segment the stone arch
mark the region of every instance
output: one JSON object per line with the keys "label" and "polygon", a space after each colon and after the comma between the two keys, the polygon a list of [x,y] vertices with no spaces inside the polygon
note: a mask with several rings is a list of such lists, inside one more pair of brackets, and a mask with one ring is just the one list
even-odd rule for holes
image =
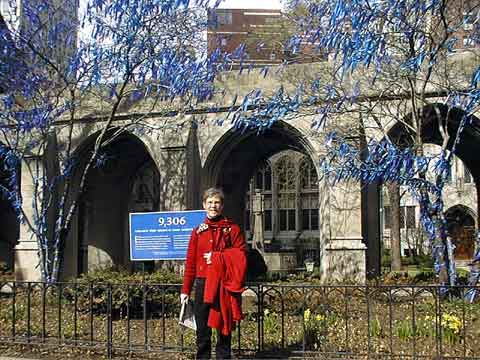
{"label": "stone arch", "polygon": [[[442,138],[438,126],[439,122],[446,124],[451,137],[448,146],[452,147],[455,135],[462,119],[466,114],[460,109],[449,109],[445,104],[431,104],[423,108],[421,114],[423,118],[421,131],[423,143],[429,143],[442,146]],[[471,173],[476,183],[480,176],[480,165],[477,160],[476,156],[480,150],[480,120],[475,116],[471,114],[471,123],[464,128],[457,149],[456,154],[464,163]],[[392,127],[388,132],[388,136],[396,143],[401,145],[403,144],[407,145],[412,143],[411,138],[413,136],[412,131],[405,126],[405,123],[411,123],[412,118],[411,114],[405,118],[404,122],[399,122]]]}
{"label": "stone arch", "polygon": [[222,187],[227,197],[225,208],[225,214],[243,226],[243,219],[244,205],[243,198],[248,186],[249,181],[259,164],[268,160],[270,156],[283,150],[294,150],[308,155],[318,167],[318,156],[312,145],[302,132],[285,122],[281,121],[259,135],[256,131],[247,131],[242,133],[234,129],[229,130],[215,145],[208,155],[205,163],[202,182],[203,188],[214,186]]}
{"label": "stone arch", "polygon": [[[64,277],[76,276],[83,272],[99,267],[111,265],[126,267],[130,267],[129,254],[128,215],[132,205],[132,196],[139,172],[150,169],[156,183],[160,182],[160,176],[157,165],[148,147],[140,138],[129,132],[125,132],[113,138],[103,150],[107,160],[104,165],[91,168],[87,176],[84,190],[80,197],[78,207],[64,254],[65,259],[62,273]],[[76,150],[75,155],[77,162],[73,177],[74,188],[78,187],[81,175],[99,133],[95,133],[83,141]],[[154,199],[156,209],[148,210],[158,210],[158,199]]]}
{"label": "stone arch", "polygon": [[[421,133],[423,143],[429,143],[441,146],[442,140],[438,127],[438,123],[446,124],[451,137],[448,146],[450,149],[453,144],[455,134],[465,113],[459,109],[448,109],[447,105],[439,104],[433,104],[423,108],[421,115],[423,118]],[[464,128],[455,154],[464,164],[470,172],[476,185],[477,191],[477,204],[480,203],[480,194],[479,190],[480,182],[480,164],[477,159],[477,154],[480,153],[480,120],[475,116],[471,114],[471,123]],[[399,122],[390,129],[388,134],[391,139],[398,144],[403,144],[407,145],[412,143],[411,138],[413,134],[404,124],[411,122],[411,115],[408,115],[404,122]]]}
{"label": "stone arch", "polygon": [[[451,137],[447,147],[451,148],[458,128],[462,119],[466,114],[460,109],[455,108],[449,109],[445,104],[435,103],[424,107],[420,113],[422,120],[422,128],[420,129],[422,137],[422,143],[427,144],[442,145],[442,138],[439,129],[439,123],[446,125]],[[477,210],[480,203],[479,185],[480,187],[480,163],[476,160],[476,156],[480,151],[480,120],[475,116],[471,114],[471,122],[463,130],[455,155],[461,160],[471,173],[477,190]],[[413,143],[412,139],[414,134],[406,125],[412,122],[412,114],[408,114],[401,122],[399,121],[390,128],[387,134],[390,139],[395,143],[401,146],[408,146]],[[478,213],[475,218],[475,223],[478,224]],[[381,214],[377,211],[377,218]],[[381,186],[381,184],[376,185]]]}
{"label": "stone arch", "polygon": [[[315,167],[318,175],[318,154],[309,140],[300,130],[284,122],[279,122],[261,134],[252,131],[243,133],[233,130],[228,131],[215,145],[206,160],[204,168],[203,187],[216,186],[223,188],[226,196],[225,213],[228,217],[232,218],[244,228],[246,208],[246,198],[251,178],[262,164],[268,164],[269,160],[287,150],[291,150],[303,154],[311,160]],[[278,232],[276,232],[274,223],[271,232],[275,237],[266,249],[265,259],[270,269],[283,269],[295,267],[299,255],[296,250],[300,251],[304,248],[279,249],[278,244],[288,240],[288,244],[298,244],[300,235],[296,230],[289,232],[282,232],[282,240]],[[320,249],[324,248],[327,229],[323,228],[314,231],[312,236]],[[321,217],[328,216],[326,212],[318,211],[320,221],[324,227],[329,223]],[[276,172],[271,163],[272,173]],[[319,192],[326,196],[327,191]],[[323,183],[317,186],[322,187],[326,185]],[[271,188],[275,187],[274,181]],[[321,255],[325,252],[320,250]],[[323,200],[318,202],[324,204]],[[294,165],[298,169],[298,164]],[[321,258],[318,263],[322,263]]]}
{"label": "stone arch", "polygon": [[475,248],[475,241],[476,215],[474,211],[468,207],[462,204],[458,204],[451,207],[445,211],[445,216],[447,223],[447,230],[455,247],[454,255],[456,260],[464,261],[473,259]]}

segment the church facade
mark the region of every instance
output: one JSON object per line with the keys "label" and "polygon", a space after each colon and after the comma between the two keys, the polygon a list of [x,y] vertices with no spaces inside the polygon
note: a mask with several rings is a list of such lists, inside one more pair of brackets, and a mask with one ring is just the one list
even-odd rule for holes
{"label": "church facade", "polygon": [[[138,266],[129,259],[129,213],[201,209],[201,191],[212,186],[223,188],[226,196],[225,214],[242,226],[248,242],[252,244],[255,232],[262,234],[264,256],[271,271],[293,271],[303,269],[306,262],[315,262],[324,280],[349,279],[362,282],[367,275],[380,273],[380,253],[382,237],[388,244],[388,199],[382,201],[380,184],[362,184],[355,182],[332,183],[321,173],[320,164],[326,150],[324,139],[325,131],[311,128],[316,116],[307,111],[301,116],[282,119],[264,131],[236,129],[223,112],[208,110],[211,106],[169,116],[140,102],[123,106],[111,130],[121,128],[139,116],[144,116],[142,127],[131,127],[112,139],[104,150],[107,161],[102,166],[91,168],[85,180],[85,187],[63,250],[61,279],[70,279],[97,267],[119,266],[134,269]],[[3,199],[0,204],[2,236],[0,241],[2,260],[15,270],[16,278],[23,280],[39,280],[38,259],[38,245],[27,226],[18,223],[7,201]],[[78,170],[72,174],[73,184],[81,183],[81,171],[103,126],[108,107],[93,99],[75,120],[72,138],[61,125],[57,133],[59,148],[68,142],[72,145]],[[244,95],[252,89],[274,90],[281,84],[288,90],[299,76],[307,77],[322,70],[322,65],[293,65],[287,74],[264,78],[257,69],[238,77],[234,72],[219,75],[219,81],[225,89],[217,107],[228,106],[236,94]],[[474,241],[470,233],[478,224],[478,199],[474,184],[462,192],[455,190],[467,181],[451,180],[452,193],[445,203],[453,222],[462,217],[463,228],[455,229],[466,244],[461,256],[468,259]],[[463,159],[454,178],[465,179],[464,167],[469,169],[473,184],[480,174],[473,155],[478,143],[476,130],[472,128],[466,145],[460,148],[459,156]],[[418,205],[412,199],[403,198],[404,255],[415,247],[410,245],[412,230],[420,227]],[[32,157],[24,160],[21,170],[21,193],[24,204],[29,204],[35,196],[35,187],[28,169],[33,165],[44,166],[43,159]],[[256,205],[255,198],[261,202],[261,231],[255,228]],[[350,124],[358,120],[340,114],[332,123]],[[392,116],[400,119],[408,117],[409,111],[407,106]],[[427,142],[438,144],[434,128]],[[264,60],[276,60],[279,54],[272,52]],[[26,216],[34,219],[34,211],[26,206]],[[444,98],[430,98],[431,103],[442,103]],[[393,107],[400,108],[398,100],[393,100]],[[384,124],[394,130],[395,123]]]}

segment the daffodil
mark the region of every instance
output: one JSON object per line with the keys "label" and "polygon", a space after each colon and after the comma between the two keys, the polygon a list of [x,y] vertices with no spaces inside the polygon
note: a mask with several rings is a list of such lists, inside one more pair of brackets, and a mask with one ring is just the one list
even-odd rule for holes
{"label": "daffodil", "polygon": [[307,322],[310,320],[311,315],[311,311],[310,309],[306,309],[304,312],[304,321]]}
{"label": "daffodil", "polygon": [[446,313],[442,315],[441,324],[441,326],[445,329],[451,330],[453,333],[458,334],[460,333],[462,327],[462,323],[461,321],[457,316]]}

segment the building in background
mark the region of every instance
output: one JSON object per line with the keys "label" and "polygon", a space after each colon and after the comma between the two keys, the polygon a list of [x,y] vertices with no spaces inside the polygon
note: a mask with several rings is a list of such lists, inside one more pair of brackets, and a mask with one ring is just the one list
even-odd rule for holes
{"label": "building in background", "polygon": [[241,46],[245,46],[245,55],[242,59],[234,58],[234,64],[238,66],[241,61],[243,66],[250,65],[256,67],[286,63],[304,63],[327,60],[326,54],[314,44],[309,44],[306,40],[301,42],[301,47],[297,53],[286,46],[286,45],[294,30],[294,25],[291,19],[279,10],[253,9],[217,9],[208,13],[209,27],[207,32],[208,54],[218,49],[225,52],[232,53]]}
{"label": "building in background", "polygon": [[217,9],[209,12],[209,27],[207,32],[208,52],[210,53],[214,51],[218,48],[225,52],[232,53],[243,44],[245,44],[246,57],[244,63],[258,66],[270,64],[278,64],[282,62],[284,58],[283,50],[282,33],[281,34],[283,19],[282,14],[280,10],[250,9]]}
{"label": "building in background", "polygon": [[[454,253],[457,264],[462,265],[466,264],[473,258],[475,247],[475,231],[478,222],[477,195],[477,188],[472,174],[460,158],[454,155],[450,176],[445,186],[443,195],[445,214],[449,234],[455,247]],[[420,220],[420,208],[417,200],[405,188],[400,187],[400,218],[401,252],[402,256],[411,256],[430,253],[429,241]],[[382,238],[384,247],[390,250],[390,233],[392,224],[391,217],[391,204],[385,186],[383,190],[382,223]],[[426,155],[435,156],[440,150],[439,146],[428,144],[423,147]],[[433,177],[429,180],[433,182]]]}

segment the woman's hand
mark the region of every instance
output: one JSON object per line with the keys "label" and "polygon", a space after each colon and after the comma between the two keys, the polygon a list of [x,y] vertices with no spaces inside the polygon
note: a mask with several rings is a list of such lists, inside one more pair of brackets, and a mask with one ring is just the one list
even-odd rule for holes
{"label": "woman's hand", "polygon": [[189,297],[187,294],[185,294],[181,293],[180,296],[180,303],[182,304],[188,301]]}

